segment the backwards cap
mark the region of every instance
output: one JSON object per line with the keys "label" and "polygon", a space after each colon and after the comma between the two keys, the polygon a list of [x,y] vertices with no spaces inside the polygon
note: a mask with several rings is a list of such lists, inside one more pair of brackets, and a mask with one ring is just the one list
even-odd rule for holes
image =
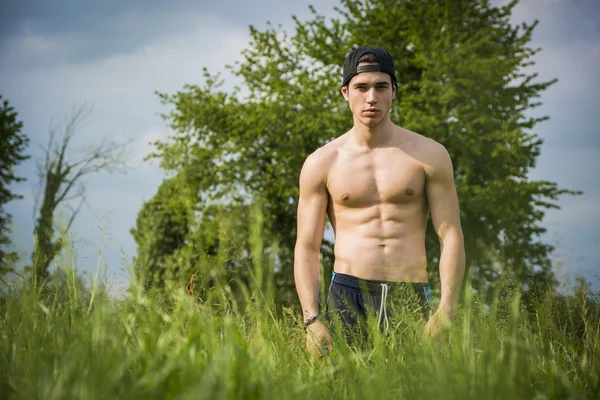
{"label": "backwards cap", "polygon": [[[373,46],[365,46],[351,52],[347,57],[344,64],[343,75],[343,82],[342,86],[346,86],[353,76],[365,72],[383,72],[389,74],[392,79],[393,85],[397,87],[394,63],[390,54],[385,50],[381,48]],[[370,53],[374,54],[380,65],[368,65],[358,66],[358,60],[364,55]]]}

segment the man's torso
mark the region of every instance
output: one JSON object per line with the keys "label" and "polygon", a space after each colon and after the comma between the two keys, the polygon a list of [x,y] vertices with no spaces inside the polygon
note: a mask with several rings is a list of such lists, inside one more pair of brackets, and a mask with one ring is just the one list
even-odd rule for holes
{"label": "man's torso", "polygon": [[342,136],[325,146],[329,158],[326,185],[329,197],[327,212],[335,233],[335,271],[365,279],[388,281],[427,282],[425,235],[427,214],[426,177],[423,161],[429,140],[418,134],[403,130],[386,145],[370,151],[361,150],[348,145],[348,134]]}

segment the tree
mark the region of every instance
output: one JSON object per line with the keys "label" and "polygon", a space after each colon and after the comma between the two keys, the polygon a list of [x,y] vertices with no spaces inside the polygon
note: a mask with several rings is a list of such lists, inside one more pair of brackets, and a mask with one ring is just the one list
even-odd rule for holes
{"label": "tree", "polygon": [[153,198],[145,202],[136,219],[136,227],[130,230],[138,247],[135,268],[138,275],[145,275],[145,287],[162,286],[162,282],[166,279],[167,269],[163,267],[168,257],[173,255],[177,250],[184,247],[189,228],[195,196],[190,197],[190,193],[181,186],[181,180],[174,177],[164,181]]}
{"label": "tree", "polygon": [[227,206],[219,205],[206,205],[200,208],[197,194],[186,180],[184,175],[180,174],[164,180],[155,195],[143,205],[136,220],[136,226],[130,230],[137,245],[137,255],[134,265],[137,279],[142,278],[145,289],[157,288],[162,289],[170,282],[181,288],[194,275],[201,296],[214,285],[229,283],[235,281],[248,283],[247,267],[251,265],[251,244],[252,209],[250,205],[239,204]]}
{"label": "tree", "polygon": [[[50,264],[59,253],[64,245],[62,237],[66,235],[85,200],[85,186],[82,181],[85,176],[101,171],[114,172],[122,170],[126,165],[123,157],[124,143],[116,143],[105,138],[99,144],[80,151],[76,157],[69,158],[68,153],[74,137],[81,122],[91,111],[91,107],[81,106],[75,110],[62,127],[58,126],[51,128],[48,144],[45,149],[45,159],[38,165],[39,183],[39,190],[36,198],[35,213],[39,213],[34,231],[35,237],[35,245],[32,257],[34,275],[38,281],[43,281],[48,277]],[[54,213],[60,205],[71,210],[71,214],[61,237],[54,239],[55,232]],[[77,206],[70,205],[73,201],[77,202]]]}
{"label": "tree", "polygon": [[[540,94],[555,81],[537,82],[535,73],[526,73],[525,68],[533,64],[532,57],[540,50],[528,47],[536,23],[511,26],[509,18],[517,0],[501,7],[492,6],[488,0],[460,0],[449,2],[430,0],[342,0],[338,18],[327,20],[312,9],[314,19],[302,22],[295,18],[296,30],[291,36],[280,28],[269,28],[262,32],[250,27],[252,40],[243,60],[229,69],[244,82],[246,91],[222,92],[219,77],[205,71],[206,83],[203,87],[189,85],[174,95],[161,94],[162,101],[173,108],[165,117],[175,132],[169,141],[156,143],[156,154],[165,170],[185,172],[205,198],[225,204],[241,203],[249,194],[263,198],[266,227],[280,237],[282,266],[279,284],[293,291],[291,267],[294,241],[298,177],[304,158],[318,147],[347,131],[351,127],[352,117],[340,94],[341,67],[346,54],[356,45],[369,44],[384,47],[394,56],[400,85],[391,114],[393,121],[409,129],[423,134],[445,145],[453,159],[470,271],[475,287],[483,291],[499,278],[509,278],[527,286],[542,281],[552,287],[554,281],[548,256],[552,248],[538,239],[545,229],[540,225],[546,208],[558,208],[556,201],[560,195],[577,193],[559,188],[551,181],[529,181],[528,174],[540,153],[542,140],[531,130],[547,117],[529,118],[527,112],[538,106]],[[437,276],[439,245],[431,226],[426,240],[432,280]],[[331,263],[331,243],[324,242],[326,262]]]}
{"label": "tree", "polygon": [[11,263],[16,259],[16,253],[7,251],[4,247],[10,244],[9,229],[12,218],[12,216],[4,210],[4,205],[13,200],[22,198],[22,196],[9,191],[8,186],[15,182],[19,182],[24,180],[24,178],[15,176],[14,167],[30,157],[22,154],[27,146],[29,141],[28,137],[21,133],[23,125],[21,121],[17,121],[17,113],[7,100],[2,101],[2,96],[0,96],[0,280],[7,272],[12,271]]}

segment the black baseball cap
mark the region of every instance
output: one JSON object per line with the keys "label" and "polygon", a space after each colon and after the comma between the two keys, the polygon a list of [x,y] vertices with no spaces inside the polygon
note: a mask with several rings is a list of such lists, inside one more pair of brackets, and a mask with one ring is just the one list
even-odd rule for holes
{"label": "black baseball cap", "polygon": [[[364,46],[351,52],[346,58],[343,71],[343,82],[342,86],[346,86],[354,75],[365,72],[383,72],[389,74],[392,78],[393,85],[397,87],[397,82],[395,74],[395,67],[391,55],[385,50],[381,48],[373,46]],[[378,59],[379,65],[370,65],[358,66],[358,61],[363,55],[371,53]]]}

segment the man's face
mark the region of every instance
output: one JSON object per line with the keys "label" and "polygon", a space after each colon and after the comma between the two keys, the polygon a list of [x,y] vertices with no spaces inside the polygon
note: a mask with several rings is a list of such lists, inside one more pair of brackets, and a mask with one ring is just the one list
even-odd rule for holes
{"label": "man's face", "polygon": [[[387,73],[379,72],[365,72],[354,76],[350,81],[348,85],[342,88],[342,93],[345,99],[349,104],[351,110],[355,117],[362,123],[367,126],[372,127],[378,126],[388,114],[391,107],[392,100],[395,93],[395,89],[392,85],[391,77]],[[369,65],[360,63],[360,65]]]}

